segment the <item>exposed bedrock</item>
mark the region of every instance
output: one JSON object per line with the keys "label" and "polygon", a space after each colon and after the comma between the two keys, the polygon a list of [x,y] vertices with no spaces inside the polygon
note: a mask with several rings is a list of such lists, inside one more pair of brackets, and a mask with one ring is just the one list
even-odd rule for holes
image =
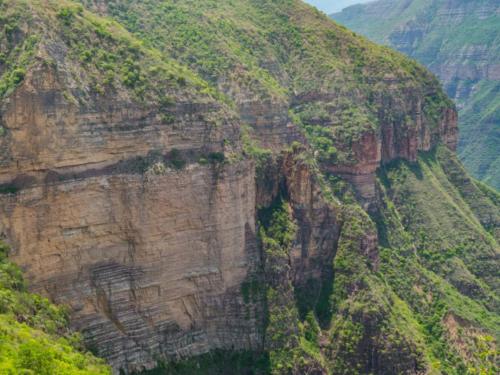
{"label": "exposed bedrock", "polygon": [[436,0],[429,2],[417,0],[378,0],[356,7],[349,7],[332,17],[349,28],[369,38],[392,47],[415,59],[424,65],[438,77],[449,97],[455,101],[460,117],[460,137],[458,147],[459,157],[473,177],[486,183],[498,190],[500,185],[498,158],[500,154],[498,136],[498,111],[500,79],[500,57],[498,23],[499,25],[500,3],[496,0]]}
{"label": "exposed bedrock", "polygon": [[[87,343],[117,369],[154,368],[159,357],[187,357],[219,348],[249,349],[258,348],[261,343],[256,307],[242,302],[241,283],[259,265],[255,229],[255,180],[253,162],[244,160],[230,164],[211,163],[202,166],[194,161],[213,152],[227,151],[228,144],[237,144],[239,129],[227,115],[223,124],[215,125],[210,121],[212,114],[221,110],[212,102],[178,100],[173,110],[176,120],[175,125],[162,124],[158,109],[135,105],[128,97],[92,98],[83,106],[68,101],[61,87],[64,76],[42,66],[33,70],[3,108],[1,119],[8,134],[1,139],[3,151],[0,162],[0,183],[18,194],[0,194],[0,232],[13,246],[12,259],[24,269],[32,289],[70,307],[73,327],[84,332]],[[187,165],[179,171],[160,162],[175,149]]]}
{"label": "exposed bedrock", "polygon": [[248,272],[257,266],[257,250],[255,236],[255,195],[251,162],[245,162],[219,170],[208,167],[192,166],[181,172],[170,171],[162,175],[122,175],[94,177],[25,189],[15,197],[8,196],[1,199],[1,231],[10,238],[16,250],[11,258],[24,268],[33,290],[49,296],[55,301],[71,306],[73,326],[84,332],[88,343],[116,367],[154,366],[159,354],[174,357],[195,355],[217,348],[249,349],[259,346],[259,337],[254,308],[243,304],[240,287]]}
{"label": "exposed bedrock", "polygon": [[351,148],[355,162],[350,164],[330,165],[328,169],[344,178],[353,184],[365,208],[369,208],[376,200],[375,182],[377,169],[381,166],[397,159],[403,159],[416,162],[419,151],[428,151],[439,143],[443,143],[452,150],[456,150],[458,137],[457,114],[455,110],[451,108],[444,109],[440,116],[437,126],[431,126],[422,114],[422,106],[420,100],[416,104],[409,122],[407,118],[391,120],[381,113],[381,127],[379,131],[368,132],[363,134],[359,139],[352,142]]}
{"label": "exposed bedrock", "polygon": [[272,162],[268,163],[261,179],[257,181],[257,204],[261,207],[271,206],[276,199],[282,198],[288,201],[292,210],[292,215],[298,226],[297,234],[289,255],[289,261],[291,268],[290,276],[294,284],[301,285],[311,279],[318,280],[330,269],[335,253],[341,227],[341,210],[326,201],[322,193],[317,179],[310,167],[293,152],[282,155]]}
{"label": "exposed bedrock", "polygon": [[93,168],[100,168],[138,156],[145,156],[152,151],[167,152],[173,148],[198,152],[221,151],[224,144],[235,144],[239,136],[239,127],[236,119],[226,116],[224,123],[217,126],[211,119],[222,110],[215,102],[197,98],[179,97],[169,112],[175,119],[175,125],[162,122],[160,109],[156,106],[138,105],[129,97],[117,92],[116,96],[100,97],[89,97],[85,102],[76,103],[68,87],[71,83],[65,74],[40,64],[29,72],[26,80],[4,104],[1,121],[8,133],[0,141],[3,151],[0,157],[0,183],[6,183],[21,174],[33,176],[51,170],[61,172],[79,172]]}
{"label": "exposed bedrock", "polygon": [[[331,281],[333,260],[342,228],[342,209],[324,199],[316,172],[293,152],[280,152],[294,140],[306,141],[288,116],[289,103],[271,100],[264,102],[236,97],[240,117],[208,97],[178,93],[168,112],[176,120],[166,125],[158,107],[138,104],[124,93],[99,97],[76,91],[61,61],[59,72],[44,64],[34,64],[22,83],[1,108],[1,122],[6,134],[0,140],[0,234],[13,246],[12,259],[22,267],[32,289],[70,307],[73,328],[83,331],[87,342],[118,371],[121,367],[127,371],[155,367],[158,358],[185,358],[218,349],[257,350],[263,348],[263,301],[244,302],[242,284],[262,271],[262,260],[257,239],[256,208],[269,206],[280,193],[287,197],[298,231],[289,255],[291,281],[295,287],[306,287],[309,281]],[[375,172],[380,165],[398,158],[415,161],[419,150],[428,150],[440,141],[452,148],[456,146],[456,115],[453,109],[445,109],[437,126],[424,117],[421,96],[408,94],[409,99],[379,98],[381,106],[398,117],[379,112],[380,129],[366,132],[351,144],[353,161],[344,165],[329,165],[330,170],[352,182],[366,208],[375,200]],[[261,145],[274,151],[272,159],[256,177],[255,163],[242,156],[240,134],[241,123],[251,125]],[[360,251],[377,265],[377,235],[369,233],[361,240]],[[182,157],[183,165],[178,170],[167,163],[174,150]],[[206,160],[213,153],[227,155],[229,160],[223,163]]]}

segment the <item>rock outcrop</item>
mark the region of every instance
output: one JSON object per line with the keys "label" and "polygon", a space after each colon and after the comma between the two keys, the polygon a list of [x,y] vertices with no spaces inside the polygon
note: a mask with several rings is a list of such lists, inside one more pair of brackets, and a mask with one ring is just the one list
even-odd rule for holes
{"label": "rock outcrop", "polygon": [[350,7],[332,17],[348,27],[380,43],[389,45],[419,61],[439,77],[448,95],[456,102],[460,115],[461,136],[458,145],[458,151],[464,164],[475,177],[483,180],[498,189],[500,185],[500,177],[498,173],[498,130],[500,122],[498,114],[500,71],[500,51],[498,47],[500,39],[500,9],[497,1],[489,0],[468,1],[464,0],[446,1],[435,1],[431,7],[426,2],[418,0],[409,1],[381,0],[371,3]]}
{"label": "rock outcrop", "polygon": [[[158,355],[173,357],[198,355],[212,349],[232,347],[238,349],[257,347],[261,339],[255,321],[255,312],[242,304],[240,287],[248,274],[259,265],[255,229],[255,192],[253,164],[247,160],[228,166],[213,164],[205,166],[190,161],[188,157],[221,147],[224,139],[234,139],[239,129],[230,127],[214,128],[202,118],[217,110],[212,103],[178,102],[173,113],[179,121],[174,127],[162,124],[155,109],[145,109],[123,98],[96,100],[83,108],[64,99],[60,73],[42,66],[33,69],[4,106],[2,118],[8,133],[2,140],[4,146],[0,173],[3,185],[16,190],[17,194],[0,194],[1,210],[0,232],[13,246],[12,260],[24,268],[33,290],[71,308],[73,326],[85,333],[88,343],[114,366],[131,369],[155,366]],[[181,172],[168,166],[168,155],[174,147],[189,163]],[[160,161],[151,157],[152,151],[160,154]]]}
{"label": "rock outcrop", "polygon": [[[168,171],[161,175],[148,176],[123,174],[90,177],[26,188],[14,197],[2,197],[2,232],[7,235],[16,250],[10,257],[24,269],[30,280],[32,290],[50,296],[55,302],[71,306],[74,327],[85,333],[89,344],[99,349],[99,353],[116,367],[154,366],[158,355],[173,357],[201,354],[210,349],[232,347],[241,349],[255,347],[260,342],[253,311],[242,305],[240,287],[248,272],[257,266],[258,255],[255,239],[255,198],[252,164],[247,162],[218,170],[208,167],[192,166],[182,172]],[[252,319],[244,319],[249,313]]]}
{"label": "rock outcrop", "polygon": [[[377,170],[381,165],[388,164],[395,160],[402,159],[415,162],[420,151],[428,151],[440,143],[444,144],[451,150],[456,151],[458,139],[457,112],[452,108],[444,108],[442,112],[438,114],[439,118],[437,124],[433,124],[431,119],[427,118],[423,115],[422,98],[416,98],[410,105],[411,110],[406,110],[399,107],[397,103],[384,103],[379,119],[381,126],[379,133],[368,132],[364,133],[359,140],[353,142],[351,148],[355,164],[341,164],[330,166],[329,170],[351,182],[357,190],[359,197],[364,203],[367,208],[376,201],[375,183]],[[394,113],[399,113],[400,119],[394,119]]]}
{"label": "rock outcrop", "polygon": [[[117,374],[155,368],[158,362],[180,361],[215,351],[264,353],[272,364],[279,363],[274,354],[281,352],[297,374],[307,370],[320,375],[340,366],[336,359],[381,373],[397,374],[401,367],[411,375],[427,365],[422,350],[408,332],[399,332],[403,314],[393,291],[376,276],[383,261],[379,249],[379,230],[368,214],[379,215],[383,205],[377,171],[401,159],[417,167],[420,152],[429,152],[442,145],[454,151],[457,142],[456,111],[431,74],[408,59],[356,37],[302,3],[262,1],[266,13],[252,2],[241,3],[249,13],[238,11],[233,17],[245,19],[228,26],[217,17],[235,6],[230,0],[213,3],[171,2],[167,6],[152,0],[139,3],[124,1],[119,4],[99,1],[66,4],[19,2],[38,22],[18,26],[21,39],[36,31],[45,37],[38,42],[22,79],[10,88],[1,103],[0,170],[0,234],[12,247],[11,259],[22,267],[32,290],[70,308],[72,326],[83,333],[87,344],[111,364]],[[270,230],[265,244],[266,214],[275,212],[279,200],[278,218],[292,228],[284,240]],[[404,362],[370,367],[368,349],[385,353],[377,358]],[[360,345],[351,345],[342,328],[350,318],[362,333],[352,335]],[[257,32],[263,19],[277,29],[264,36]],[[190,25],[196,38],[162,19]],[[384,294],[384,307],[364,310],[380,294]],[[89,11],[101,12],[125,24],[130,33],[114,22],[104,19]],[[143,36],[129,20],[146,23]],[[256,37],[256,46],[249,38],[239,39],[246,34]],[[403,347],[405,356],[395,355]]]}

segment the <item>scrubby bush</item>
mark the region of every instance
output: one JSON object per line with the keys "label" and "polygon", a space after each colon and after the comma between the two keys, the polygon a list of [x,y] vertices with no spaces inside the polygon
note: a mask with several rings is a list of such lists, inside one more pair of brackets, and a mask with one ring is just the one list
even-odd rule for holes
{"label": "scrubby bush", "polygon": [[225,156],[223,152],[211,152],[210,154],[209,152],[208,159],[213,163],[220,163],[224,162],[225,158]]}
{"label": "scrubby bush", "polygon": [[80,5],[74,5],[72,6],[65,6],[61,7],[57,13],[57,18],[61,20],[65,25],[70,25],[73,21],[74,17],[78,14],[82,14],[84,8]]}

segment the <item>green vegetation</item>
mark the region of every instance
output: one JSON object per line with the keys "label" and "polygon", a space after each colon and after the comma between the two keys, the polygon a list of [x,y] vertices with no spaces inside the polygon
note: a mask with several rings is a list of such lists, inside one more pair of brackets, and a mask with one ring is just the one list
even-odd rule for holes
{"label": "green vegetation", "polygon": [[303,373],[310,368],[320,368],[327,369],[325,360],[319,348],[319,339],[320,329],[313,311],[309,311],[303,322],[300,321],[297,306],[294,300],[294,289],[288,277],[290,266],[288,260],[290,248],[296,235],[297,227],[290,216],[291,212],[289,204],[284,200],[278,199],[271,207],[260,212],[261,224],[261,229],[259,234],[263,244],[264,256],[264,273],[266,278],[267,290],[266,302],[267,310],[265,341],[265,345],[269,352],[269,374],[276,374]]}
{"label": "green vegetation", "polygon": [[169,154],[167,158],[169,162],[174,168],[179,170],[183,168],[185,166],[186,162],[183,158],[180,151],[176,149],[173,149]]}
{"label": "green vegetation", "polygon": [[[303,290],[296,290],[283,275],[289,272],[288,258],[291,244],[296,237],[291,207],[283,198],[260,212],[261,234],[265,252],[268,293],[267,298],[269,323],[265,336],[274,349],[270,353],[270,370],[279,373],[296,370],[305,356],[307,366],[318,366],[333,374],[368,373],[398,374],[416,370],[433,374],[494,374],[500,321],[498,317],[498,288],[495,263],[498,252],[497,238],[499,196],[492,190],[466,177],[466,173],[453,154],[444,146],[433,151],[421,154],[417,163],[397,161],[381,170],[379,175],[380,207],[370,218],[357,204],[345,183],[334,177],[324,178],[324,193],[337,206],[337,197],[342,203],[342,231],[333,265],[333,278],[327,291],[320,290],[318,283],[312,279]],[[367,239],[377,231],[382,246],[371,248]],[[294,295],[296,305],[290,304]]]}
{"label": "green vegetation", "polygon": [[[427,369],[432,372],[433,367],[420,328],[405,303],[398,298],[386,283],[382,274],[373,274],[373,255],[365,251],[377,252],[377,248],[367,249],[363,238],[374,234],[375,225],[357,205],[345,205],[344,210],[344,224],[334,264],[334,284],[331,299],[333,314],[329,336],[330,365],[334,374],[348,374],[353,370],[357,373],[405,373],[409,366],[420,371]],[[366,350],[369,347],[378,354],[374,355]]]}
{"label": "green vegetation", "polygon": [[14,186],[7,185],[4,185],[0,186],[0,194],[15,194],[18,192],[18,188]]}
{"label": "green vegetation", "polygon": [[[449,96],[455,98],[459,112],[460,137],[459,156],[469,171],[477,178],[500,190],[500,134],[498,128],[500,121],[500,83],[486,72],[500,59],[500,16],[497,11],[498,2],[494,0],[457,1],[451,4],[443,0],[414,0],[407,2],[392,0],[380,0],[375,2],[351,7],[333,16],[337,21],[377,42],[389,45],[407,54],[427,66],[440,77]],[[455,19],[453,15],[459,13],[464,15]]]}
{"label": "green vegetation", "polygon": [[39,38],[34,35],[29,35],[24,32],[30,21],[28,6],[25,2],[15,2],[13,5],[8,2],[0,2],[0,30],[4,31],[0,34],[0,99],[10,94],[18,85],[22,83],[29,67],[33,62],[34,55]]}
{"label": "green vegetation", "polygon": [[[499,331],[498,256],[500,197],[494,191],[469,178],[453,154],[443,147],[421,155],[416,163],[397,161],[380,169],[376,191],[378,204],[371,207],[370,216],[359,205],[352,185],[326,171],[332,166],[355,164],[353,148],[367,134],[379,135],[381,124],[392,124],[401,134],[415,130],[422,100],[422,120],[435,135],[444,110],[452,105],[431,73],[410,59],[359,37],[297,0],[176,0],[114,1],[96,9],[96,2],[0,0],[0,24],[5,31],[0,40],[0,96],[10,95],[36,68],[57,71],[59,79],[71,81],[63,95],[68,104],[84,107],[103,97],[116,97],[153,112],[156,126],[179,130],[182,121],[198,111],[177,111],[192,105],[206,106],[208,114],[192,120],[211,127],[231,126],[235,134],[241,129],[241,143],[220,142],[220,147],[193,154],[183,149],[157,150],[117,166],[130,172],[164,174],[167,167],[180,170],[192,159],[218,170],[226,164],[247,157],[255,159],[257,186],[277,197],[270,207],[259,207],[258,228],[263,268],[247,277],[240,290],[245,307],[262,303],[263,352],[214,352],[192,359],[162,363],[148,374],[236,373],[279,374],[320,372],[330,374],[391,374],[412,373],[447,374],[493,374],[495,349]],[[35,373],[108,373],[108,369],[82,349],[66,327],[66,313],[40,297],[27,293],[19,271],[1,255],[0,270],[0,351],[2,371],[13,374],[27,369]],[[288,182],[280,173],[288,161],[300,161],[305,168],[304,185],[311,184],[311,209],[332,217],[339,231],[326,272],[299,286],[294,285],[292,259],[307,228],[298,228],[300,209],[286,191]],[[266,150],[261,132],[273,127],[278,121],[277,131],[297,127],[306,141]],[[50,52],[47,40],[65,50],[64,56]],[[497,111],[493,103],[484,118],[494,119]],[[4,186],[0,194],[16,193],[13,186]]]}
{"label": "green vegetation", "polygon": [[463,106],[460,111],[461,133],[461,141],[459,145],[459,154],[461,159],[466,167],[474,176],[500,191],[500,155],[499,157],[500,132],[497,127],[500,122],[500,86],[497,81],[493,81],[483,80],[475,86],[476,93],[466,101],[463,101]]}
{"label": "green vegetation", "polygon": [[[495,231],[498,226],[498,194],[469,178],[461,165],[447,148],[439,147],[434,151],[421,154],[417,163],[397,161],[381,170],[379,175],[380,207],[370,218],[356,203],[347,185],[336,177],[324,178],[324,193],[336,207],[342,201],[342,231],[333,265],[333,276],[328,288],[320,288],[317,281],[311,280],[303,290],[296,290],[286,276],[290,269],[288,258],[297,234],[291,207],[283,197],[259,213],[265,260],[268,321],[265,338],[269,351],[269,373],[284,373],[316,367],[333,374],[370,373],[397,374],[415,370],[432,374],[495,374],[496,344],[500,330],[495,259],[499,255]],[[382,247],[370,247],[368,240],[377,231]],[[250,296],[251,285],[247,284],[244,294]]]}
{"label": "green vegetation", "polygon": [[[381,274],[402,301],[407,303],[418,325],[432,363],[439,371],[451,374],[494,374],[495,343],[500,331],[500,320],[497,314],[499,303],[495,260],[498,255],[498,245],[485,226],[499,226],[490,222],[498,213],[498,206],[471,180],[464,180],[464,170],[447,149],[441,147],[434,152],[423,155],[416,166],[399,161],[380,174],[380,188],[383,193],[383,208],[377,220],[382,224],[378,227],[386,246],[381,252]],[[463,346],[458,336],[467,341]]]}
{"label": "green vegetation", "polygon": [[[457,191],[452,175],[454,166],[450,160],[453,156],[445,148],[440,148],[436,154],[424,155],[416,170],[402,164],[395,172],[388,171],[389,186],[395,201],[399,202],[398,213],[407,230],[411,234],[420,259],[427,268],[440,274],[460,290],[467,291],[491,309],[500,306],[498,297],[493,293],[497,287],[495,254],[498,250],[496,241],[487,230],[485,220],[494,220],[491,225],[498,225],[498,210],[488,198],[483,198],[480,190],[471,182],[467,190]],[[466,185],[462,178],[458,187],[465,189]],[[477,199],[484,199],[480,203]],[[480,223],[482,217],[484,224]],[[408,198],[402,200],[403,196]]]}
{"label": "green vegetation", "polygon": [[212,375],[238,374],[257,375],[264,375],[269,374],[269,358],[267,353],[215,351],[210,353],[179,362],[160,363],[158,367],[153,370],[144,371],[139,374],[144,375],[191,375],[195,374]]}
{"label": "green vegetation", "polygon": [[87,375],[102,374],[111,374],[110,369],[105,366],[102,361],[95,358],[90,354],[84,352],[80,338],[67,329],[67,315],[65,309],[53,305],[46,299],[28,292],[19,268],[6,259],[8,248],[0,243],[0,374],[38,374],[42,375],[63,374]]}
{"label": "green vegetation", "polygon": [[70,55],[84,71],[91,83],[94,93],[101,94],[105,92],[115,90],[122,86],[134,93],[137,100],[159,104],[163,112],[162,119],[167,124],[174,122],[175,118],[168,110],[175,102],[175,97],[184,92],[191,92],[204,93],[215,96],[221,96],[194,74],[171,59],[160,58],[155,50],[146,48],[143,42],[131,36],[117,23],[111,20],[98,17],[84,10],[82,6],[71,2],[67,2],[51,9],[44,9],[44,14],[50,14],[51,10],[57,11],[56,16],[60,23],[61,34],[65,42],[70,48]]}
{"label": "green vegetation", "polygon": [[[103,15],[110,17],[122,24],[147,47],[161,51],[162,55],[180,62],[199,74],[214,88],[225,93],[238,104],[241,100],[240,93],[264,103],[271,102],[279,109],[293,102],[291,116],[301,127],[309,140],[319,147],[321,160],[341,161],[352,160],[349,145],[367,131],[375,131],[379,125],[378,117],[385,97],[409,98],[410,91],[435,95],[434,100],[425,103],[424,113],[432,125],[437,125],[441,114],[439,110],[450,105],[448,99],[443,95],[435,78],[422,67],[411,60],[386,48],[376,46],[333,23],[324,15],[298,0],[260,1],[243,0],[231,1],[164,1],[152,0],[140,1],[109,2]],[[413,126],[414,121],[405,121],[405,108],[385,108],[386,116],[401,122],[401,126]],[[97,12],[104,11],[91,1],[81,0],[82,4]],[[399,80],[399,85],[391,85],[391,79]],[[335,93],[335,95],[324,95],[320,93]],[[301,100],[311,95],[311,99]]]}
{"label": "green vegetation", "polygon": [[[196,97],[202,102],[217,102],[223,106],[229,100],[194,73],[171,58],[161,54],[157,50],[147,47],[144,42],[131,35],[115,21],[104,17],[99,17],[84,9],[82,5],[71,1],[53,1],[41,2],[14,0],[5,0],[0,3],[0,28],[14,30],[2,34],[0,38],[0,96],[9,95],[24,79],[30,67],[35,64],[39,68],[64,70],[73,79],[77,78],[78,86],[64,92],[65,98],[72,104],[85,104],[92,96],[115,95],[121,91],[127,91],[138,104],[145,106],[156,105],[159,109],[159,116],[164,124],[168,125],[178,121],[172,109],[176,102]],[[46,50],[46,40],[50,40],[68,50],[65,56],[52,56]],[[220,123],[219,118],[227,115],[228,108],[224,108],[224,115],[215,110],[212,115],[214,123]],[[50,34],[43,25],[51,25],[52,30]],[[9,38],[10,33],[16,33],[16,38]],[[36,22],[31,22],[31,17],[38,17]],[[45,39],[44,43],[39,43],[39,39]]]}
{"label": "green vegetation", "polygon": [[[272,76],[266,70],[259,68],[255,59],[249,56],[250,49],[258,45],[252,39],[252,34],[247,34],[239,30],[234,18],[236,7],[218,1],[190,2],[176,2],[172,1],[162,2],[154,1],[134,2],[129,0],[118,3],[111,3],[108,8],[108,14],[118,20],[149,45],[172,53],[176,60],[184,62],[199,73],[206,79],[213,82],[221,75],[242,63],[249,67],[252,73],[246,76],[247,84],[251,87],[263,86],[265,90],[271,92],[275,95],[283,95],[283,90]],[[205,16],[211,16],[208,10],[221,14],[214,17],[213,22],[204,23]],[[87,6],[92,6],[91,2],[83,1]],[[252,9],[247,6],[246,10]]]}

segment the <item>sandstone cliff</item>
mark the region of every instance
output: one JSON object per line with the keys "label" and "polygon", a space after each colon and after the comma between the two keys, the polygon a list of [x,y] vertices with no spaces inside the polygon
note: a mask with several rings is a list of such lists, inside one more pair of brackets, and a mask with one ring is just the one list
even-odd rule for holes
{"label": "sandstone cliff", "polygon": [[[421,243],[410,250],[439,252],[434,242],[442,233],[423,239],[419,220],[413,225],[411,211],[399,197],[413,175],[398,178],[381,174],[406,168],[395,166],[399,159],[411,163],[409,168],[424,168],[422,157],[444,147],[442,164],[452,159],[457,141],[457,113],[431,74],[411,60],[357,38],[299,1],[254,2],[195,2],[83,2],[87,8],[72,2],[21,2],[11,0],[6,3],[16,24],[15,39],[2,39],[1,50],[12,51],[35,33],[41,35],[25,59],[5,66],[9,78],[21,63],[26,71],[21,80],[10,81],[1,106],[0,207],[0,234],[12,245],[11,259],[23,268],[32,290],[70,307],[72,327],[83,332],[88,346],[111,363],[115,371],[133,372],[153,368],[160,363],[189,361],[217,350],[227,353],[249,352],[267,357],[264,373],[343,373],[354,367],[361,373],[394,374],[432,372],[437,368],[431,359],[443,356],[424,343],[428,333],[414,334],[436,310],[407,295],[393,281],[386,252],[408,252],[414,235]],[[453,179],[440,170],[417,180],[439,201],[455,202],[445,209],[454,220],[469,223],[443,246],[453,253],[442,268],[413,259],[406,267],[427,277],[422,289],[450,283],[452,290],[432,293],[470,298],[482,317],[462,316],[489,333],[496,325],[489,320],[496,303],[495,275],[482,269],[494,267],[498,246],[491,234],[498,226],[493,196],[470,181],[467,191],[482,197],[482,205],[469,208],[470,196],[464,200],[450,187],[459,177]],[[478,245],[477,262],[466,255],[473,237]],[[457,356],[453,360],[476,364],[480,359]],[[424,211],[421,221],[436,221],[431,211]],[[125,25],[97,16],[89,10],[113,17]],[[421,208],[421,190],[410,192]],[[274,29],[259,30],[271,18]],[[459,264],[460,274],[451,272],[452,261]],[[423,313],[421,321],[411,317],[409,311]],[[230,14],[230,26],[219,19]],[[450,162],[446,174],[459,168]],[[472,239],[458,245],[458,237]],[[21,17],[29,13],[35,22]],[[439,195],[448,188],[447,199]]]}

